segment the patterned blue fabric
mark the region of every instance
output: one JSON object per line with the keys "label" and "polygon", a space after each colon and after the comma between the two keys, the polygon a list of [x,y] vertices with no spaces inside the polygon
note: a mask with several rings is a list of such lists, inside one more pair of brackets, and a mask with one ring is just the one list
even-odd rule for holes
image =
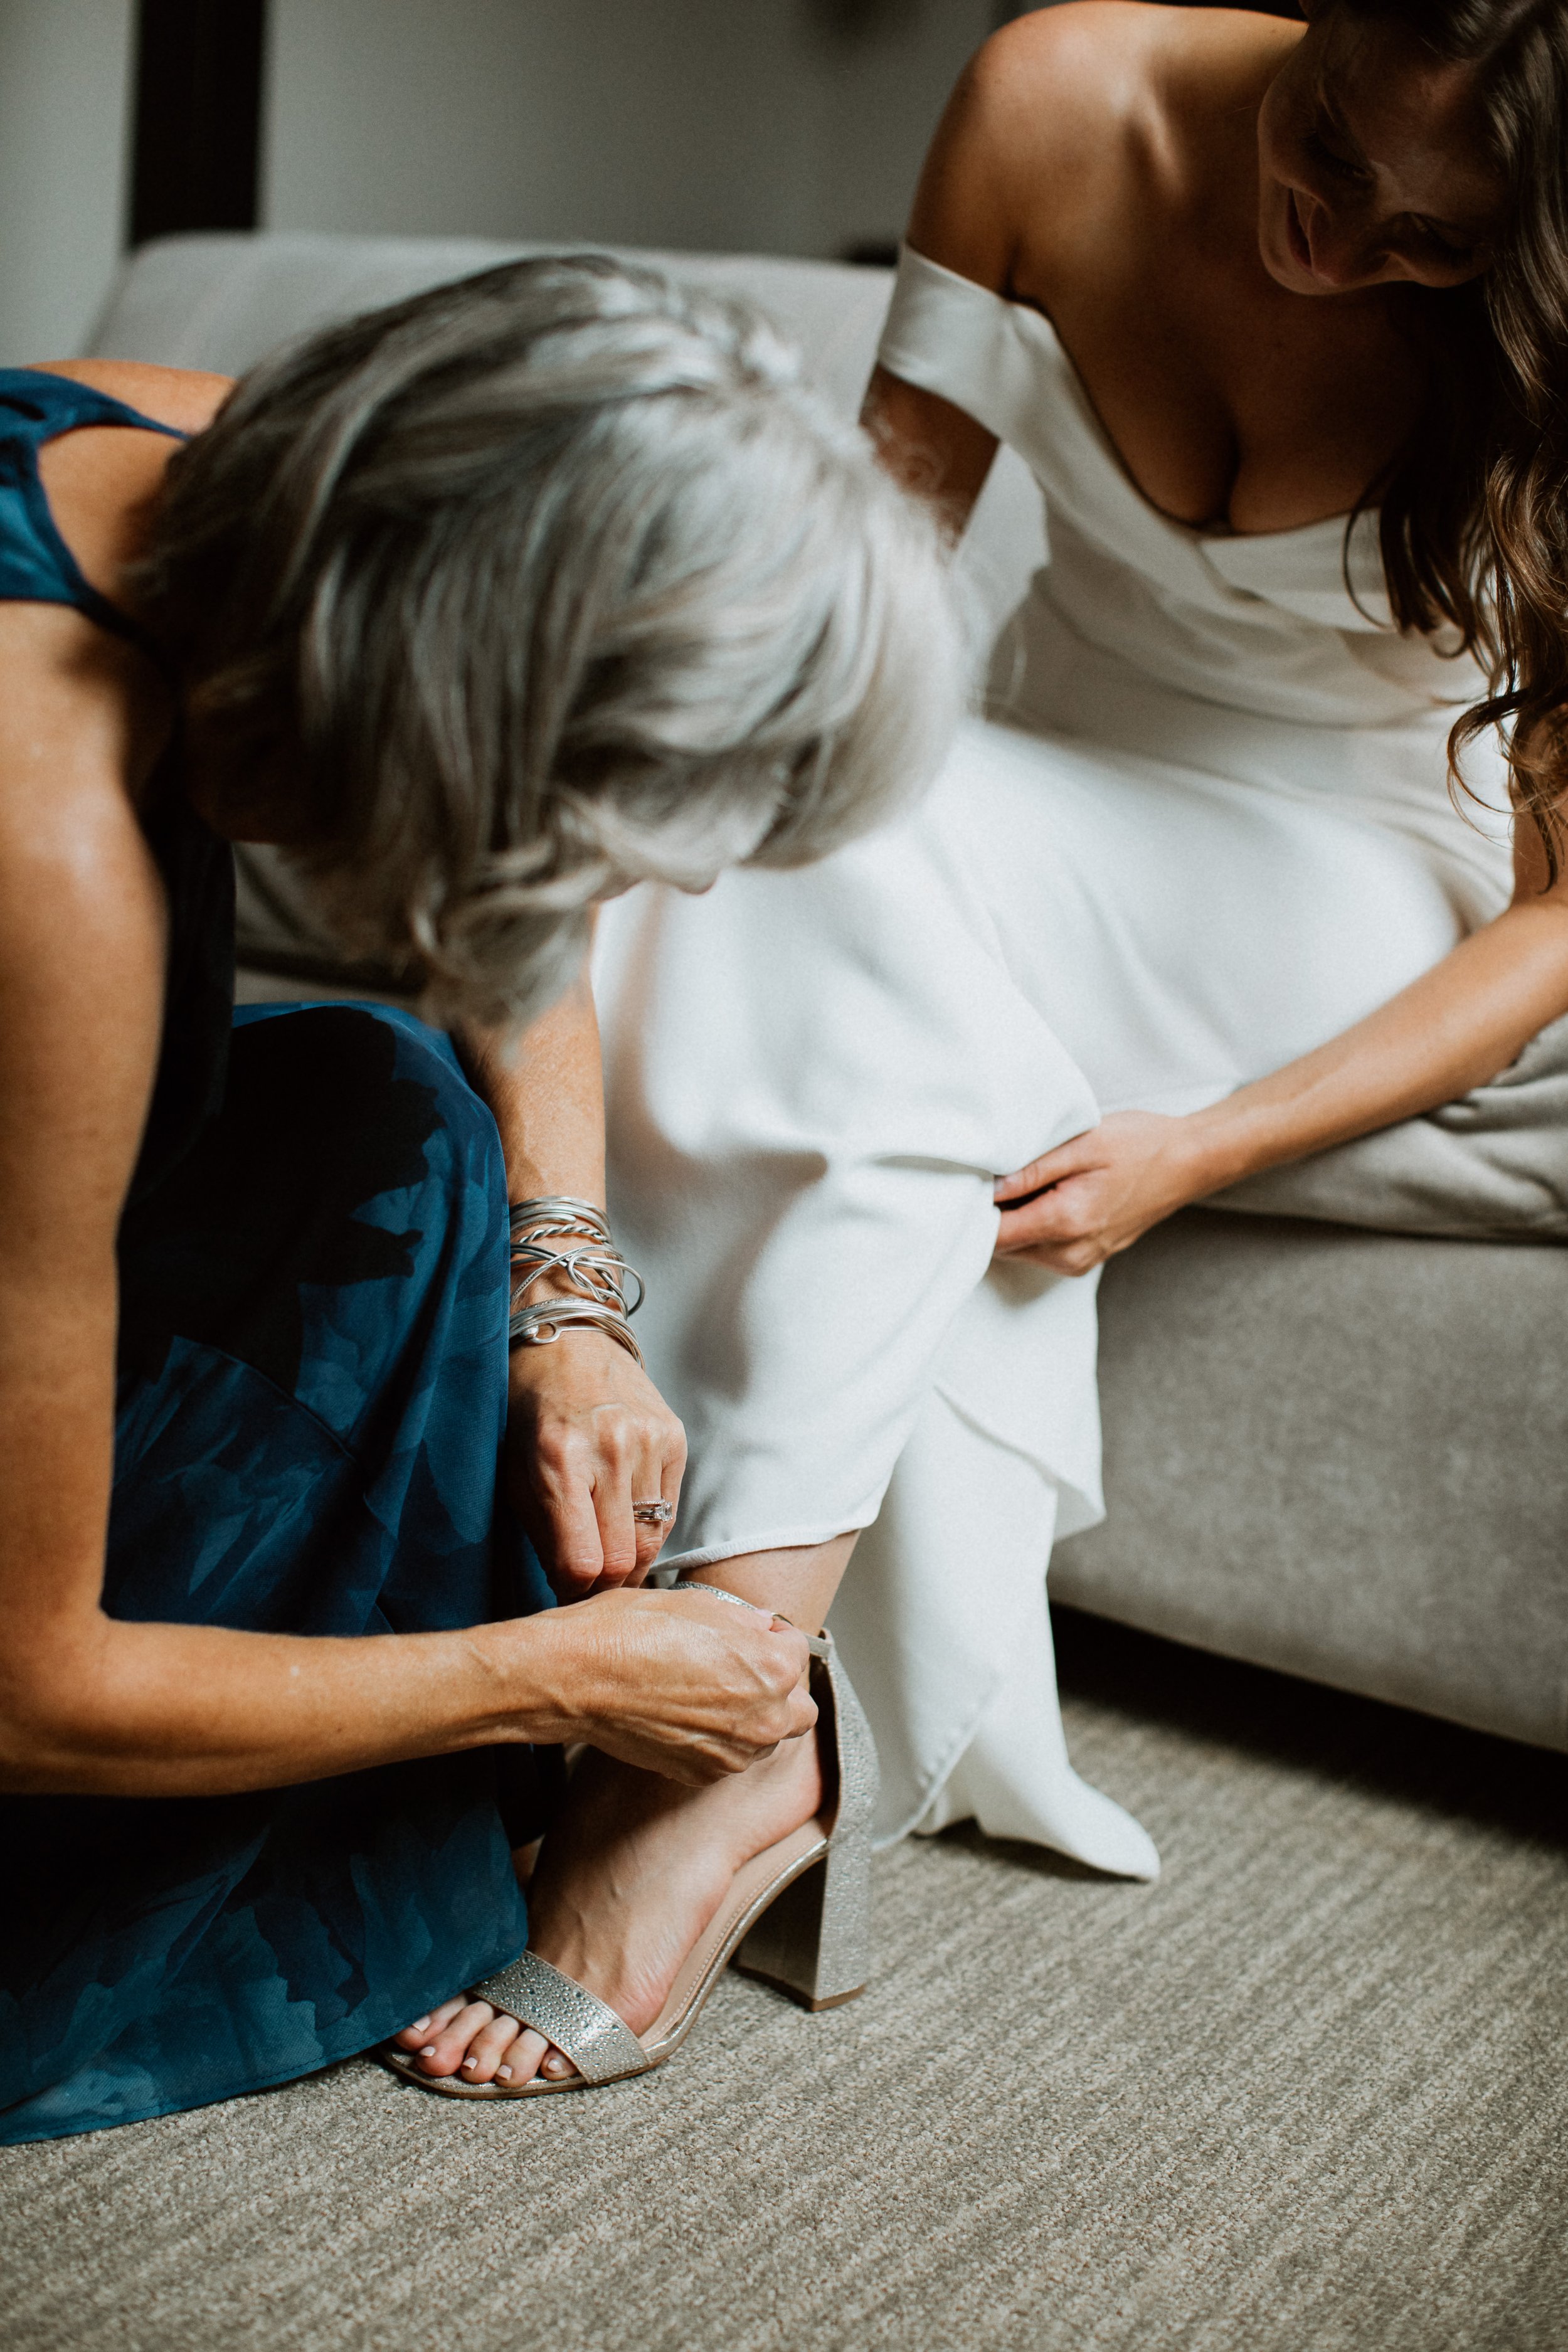
{"label": "patterned blue fabric", "polygon": [[[127,1215],[121,1233],[122,1334],[105,1606],[115,1617],[344,1636],[455,1628],[549,1603],[532,1555],[496,1530],[498,1457],[506,1401],[506,1184],[498,1133],[444,1038],[398,1011],[336,1007],[247,1009],[236,1014],[225,1105],[173,1173]],[[0,1801],[0,1839],[11,1895],[0,1933],[0,2143],[52,2137],[199,2105],[289,2079],[364,2049],[521,1951],[528,1930],[509,1844],[532,1823],[504,1818],[500,1776],[512,1751],[488,1750],[394,1766],[283,1790],[196,1800],[15,1798]]]}

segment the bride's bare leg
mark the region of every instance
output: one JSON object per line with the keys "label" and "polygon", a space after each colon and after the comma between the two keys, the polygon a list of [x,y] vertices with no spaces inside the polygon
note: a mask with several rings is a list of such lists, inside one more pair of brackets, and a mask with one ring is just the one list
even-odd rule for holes
{"label": "bride's bare leg", "polygon": [[[531,1948],[606,2000],[637,2032],[653,2023],[684,1958],[719,1909],[736,1869],[812,1817],[822,1799],[816,1741],[794,1739],[744,1772],[697,1790],[590,1751],[579,1761],[560,1821],[543,1843],[529,1886]],[[430,2074],[521,2084],[539,2071],[564,2074],[573,2070],[540,2036],[458,1997],[396,2037]],[[716,1584],[810,1631],[819,1630],[854,1547],[853,1532],[817,1547],[743,1555],[693,1571],[691,1580]]]}
{"label": "bride's bare leg", "polygon": [[714,1584],[749,1601],[784,1615],[804,1631],[820,1632],[858,1538],[851,1532],[813,1548],[748,1554],[689,1571],[689,1581]]}

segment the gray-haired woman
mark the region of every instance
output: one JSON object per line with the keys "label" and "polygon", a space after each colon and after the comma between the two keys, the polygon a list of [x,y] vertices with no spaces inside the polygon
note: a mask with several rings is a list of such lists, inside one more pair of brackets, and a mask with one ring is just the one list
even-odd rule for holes
{"label": "gray-haired woman", "polygon": [[[523,1774],[499,1769],[535,1742],[577,1740],[689,1783],[734,1773],[813,1724],[801,1635],[709,1597],[636,1592],[677,1499],[683,1441],[628,1344],[629,1277],[604,1230],[596,1035],[580,974],[592,902],[646,875],[700,888],[732,861],[804,862],[867,824],[939,755],[960,672],[933,531],[796,383],[787,353],[756,320],[598,259],[521,263],[315,336],[241,382],[96,363],[0,373],[0,1811],[14,1898],[0,1933],[0,2141],[41,2138],[184,2107],[289,2077],[371,2045],[519,1955],[527,1924],[509,1848],[532,1830]],[[422,982],[441,1031],[378,1007],[256,1008],[231,1017],[231,841],[286,844],[344,947]],[[508,1367],[508,1232],[525,1295]],[[563,1597],[597,1596],[553,1612],[520,1517]]]}

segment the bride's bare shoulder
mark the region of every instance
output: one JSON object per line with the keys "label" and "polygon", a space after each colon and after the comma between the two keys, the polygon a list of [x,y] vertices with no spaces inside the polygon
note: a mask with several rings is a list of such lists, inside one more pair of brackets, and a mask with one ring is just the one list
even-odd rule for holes
{"label": "bride's bare shoulder", "polygon": [[998,85],[1011,85],[1022,96],[1049,102],[1068,118],[1081,108],[1104,119],[1106,110],[1135,95],[1147,77],[1152,61],[1178,42],[1179,14],[1158,0],[1067,0],[1067,5],[1041,7],[1012,20],[985,43],[973,62]]}
{"label": "bride's bare shoulder", "polygon": [[1032,134],[1054,143],[1092,138],[1184,91],[1185,85],[1224,84],[1245,60],[1292,46],[1303,30],[1301,24],[1237,9],[1163,5],[1163,0],[1067,0],[1067,5],[1040,7],[1002,26],[977,52],[958,88],[989,109],[990,126],[1000,134],[1027,141]]}
{"label": "bride's bare shoulder", "polygon": [[1006,25],[976,52],[954,89],[933,142],[910,217],[910,236],[917,250],[1000,291],[1009,291],[1026,224],[1041,215],[1060,219],[1102,201],[1105,181],[1118,170],[1117,155],[1158,88],[1160,59],[1170,45],[1172,10],[1140,0],[1068,0],[1066,5],[1040,9]]}
{"label": "bride's bare shoulder", "polygon": [[1173,132],[1210,84],[1217,90],[1236,79],[1239,53],[1299,34],[1300,27],[1232,10],[1173,7],[1143,0],[1070,0],[1016,18],[984,43],[961,78],[937,132],[911,216],[910,242],[931,257],[1002,292],[1037,273],[1054,241],[1066,249],[1120,214],[1125,201],[1170,148]]}

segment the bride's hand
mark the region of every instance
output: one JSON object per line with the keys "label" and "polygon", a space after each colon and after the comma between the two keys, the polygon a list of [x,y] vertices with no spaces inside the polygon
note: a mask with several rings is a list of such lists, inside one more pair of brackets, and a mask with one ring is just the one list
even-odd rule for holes
{"label": "bride's hand", "polygon": [[529,1736],[537,1740],[584,1741],[621,1760],[691,1786],[744,1769],[814,1727],[817,1710],[805,1687],[810,1660],[805,1638],[782,1620],[699,1593],[618,1591],[521,1622],[528,1646]]}
{"label": "bride's hand", "polygon": [[1112,1114],[1100,1124],[998,1181],[994,1194],[1003,1212],[996,1255],[1026,1259],[1061,1274],[1081,1275],[1133,1243],[1142,1233],[1211,1187],[1199,1166],[1187,1120],[1137,1110]]}

